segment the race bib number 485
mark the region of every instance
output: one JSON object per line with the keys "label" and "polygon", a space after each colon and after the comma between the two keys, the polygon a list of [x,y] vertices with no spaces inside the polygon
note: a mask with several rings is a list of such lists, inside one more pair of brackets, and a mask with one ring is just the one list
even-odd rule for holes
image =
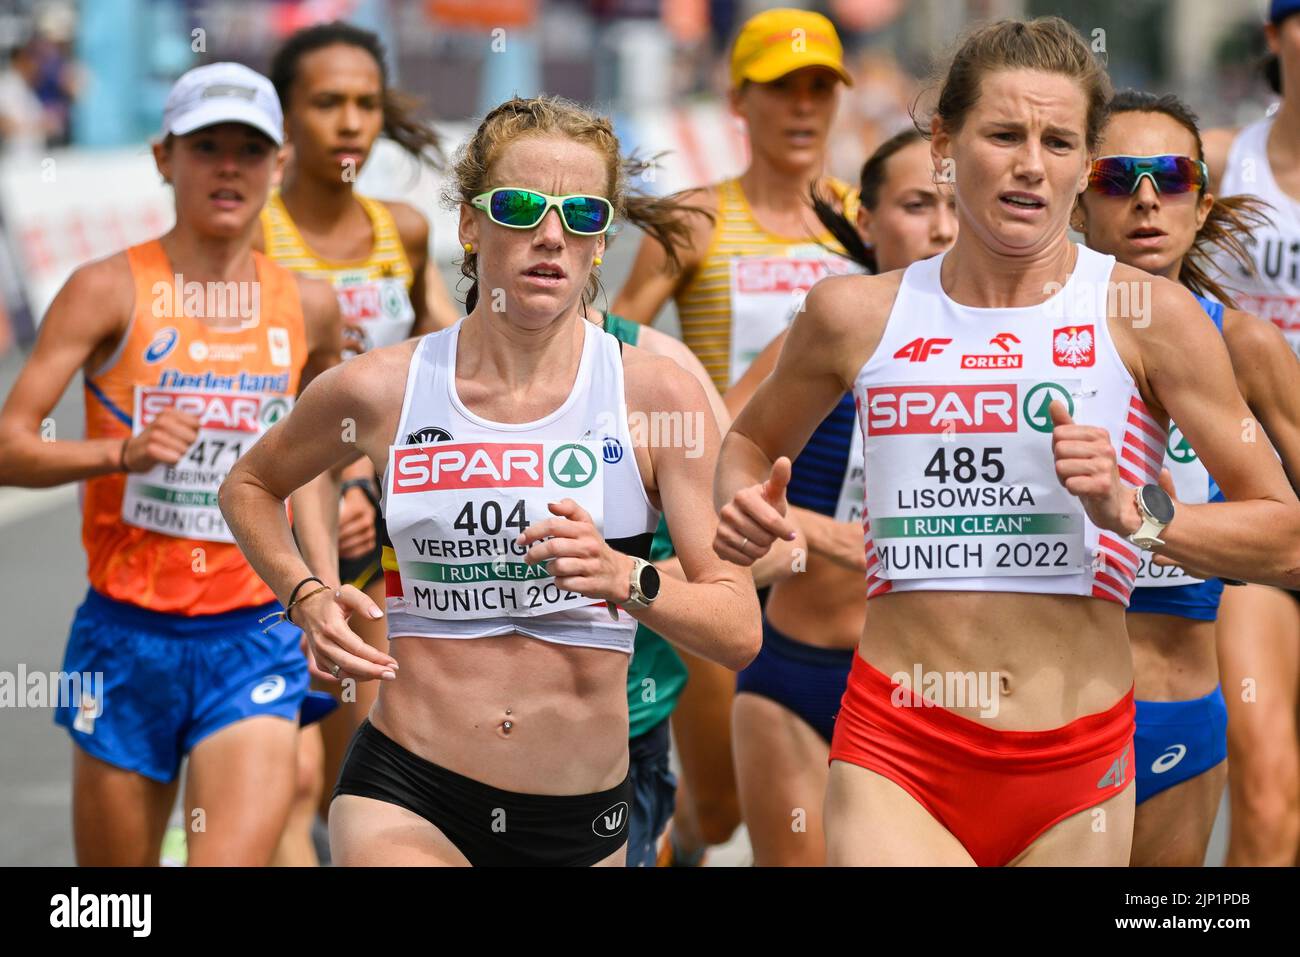
{"label": "race bib number 485", "polygon": [[435,619],[475,619],[497,617],[531,617],[593,604],[590,598],[558,588],[545,563],[530,565],[523,560],[527,550],[514,541],[529,526],[553,517],[547,503],[570,497],[586,510],[599,530],[603,527],[603,464],[599,441],[449,442],[418,446],[395,446],[390,449],[387,522],[399,568],[405,612]]}
{"label": "race bib number 485", "polygon": [[879,576],[888,579],[1073,575],[1084,567],[1084,514],[1080,503],[1059,484],[1055,472],[1048,408],[1052,400],[1061,400],[1074,415],[1079,380],[1061,379],[1053,381],[1013,381],[959,385],[911,383],[868,387],[862,413],[865,434],[864,452],[881,475],[866,491],[871,534],[879,561]]}

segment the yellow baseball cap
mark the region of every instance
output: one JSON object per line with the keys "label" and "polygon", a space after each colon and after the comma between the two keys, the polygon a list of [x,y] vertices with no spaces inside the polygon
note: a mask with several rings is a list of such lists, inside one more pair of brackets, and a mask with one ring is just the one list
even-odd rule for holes
{"label": "yellow baseball cap", "polygon": [[833,71],[848,85],[852,86],[852,78],[843,65],[841,42],[833,25],[825,16],[814,12],[789,8],[777,8],[757,14],[744,24],[732,48],[731,63],[731,83],[733,88],[740,86],[743,81],[769,82],[801,68],[812,66],[823,66]]}

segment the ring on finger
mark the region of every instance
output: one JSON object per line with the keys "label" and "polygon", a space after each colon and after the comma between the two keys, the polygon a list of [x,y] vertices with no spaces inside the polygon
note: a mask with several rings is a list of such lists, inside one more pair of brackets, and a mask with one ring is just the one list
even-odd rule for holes
{"label": "ring on finger", "polygon": [[338,664],[334,664],[330,670],[333,677],[337,679],[339,675],[342,666]]}
{"label": "ring on finger", "polygon": [[746,536],[745,538],[743,538],[740,546],[739,547],[742,552],[745,547],[749,542],[749,540]]}

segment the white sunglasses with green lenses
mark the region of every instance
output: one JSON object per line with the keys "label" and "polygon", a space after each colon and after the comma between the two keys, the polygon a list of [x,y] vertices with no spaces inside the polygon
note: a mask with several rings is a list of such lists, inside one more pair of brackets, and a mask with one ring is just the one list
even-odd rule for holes
{"label": "white sunglasses with green lenses", "polygon": [[603,234],[610,228],[613,220],[613,208],[609,200],[598,196],[578,194],[563,196],[554,196],[523,188],[511,187],[498,187],[480,194],[472,198],[470,205],[487,213],[490,220],[499,225],[516,229],[531,229],[539,225],[552,207],[558,207],[565,230],[575,235],[592,236]]}

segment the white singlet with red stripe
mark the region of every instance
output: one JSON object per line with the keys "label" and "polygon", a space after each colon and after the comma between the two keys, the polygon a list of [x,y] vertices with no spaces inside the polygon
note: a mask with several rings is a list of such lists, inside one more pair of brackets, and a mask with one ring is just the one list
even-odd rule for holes
{"label": "white singlet with red stripe", "polygon": [[620,341],[583,319],[584,343],[572,391],[557,410],[527,423],[500,423],[481,418],[462,403],[456,388],[457,344],[465,318],[450,328],[423,336],[412,354],[402,411],[383,477],[383,514],[392,545],[384,558],[390,635],[469,639],[517,633],[547,642],[632,652],[637,621],[624,611],[613,620],[606,604],[556,586],[545,563],[528,565],[515,538],[528,526],[554,517],[546,504],[569,496],[588,512],[610,548],[646,559],[659,517],[643,486],[629,429]]}
{"label": "white singlet with red stripe", "polygon": [[1300,354],[1300,202],[1283,192],[1275,180],[1267,155],[1267,141],[1275,119],[1270,117],[1244,128],[1232,142],[1217,193],[1222,196],[1251,194],[1270,204],[1268,223],[1241,237],[1254,262],[1254,275],[1248,274],[1239,263],[1221,251],[1215,254],[1215,263],[1222,272],[1222,285],[1232,294],[1238,308],[1273,322],[1282,330],[1293,350]]}
{"label": "white singlet with red stripe", "polygon": [[1065,401],[1076,423],[1105,427],[1117,452],[1120,476],[1131,486],[1157,481],[1165,443],[1165,430],[1150,416],[1108,333],[1107,291],[1114,259],[1078,245],[1078,261],[1068,281],[1052,298],[1036,306],[1000,309],[967,307],[950,300],[939,282],[943,255],[913,264],[906,270],[879,346],[856,377],[853,389],[863,436],[865,483],[864,531],[869,599],[893,591],[947,590],[1083,595],[1127,604],[1138,566],[1138,547],[1090,523],[1079,502],[1057,480],[1051,443],[1050,401]]}

